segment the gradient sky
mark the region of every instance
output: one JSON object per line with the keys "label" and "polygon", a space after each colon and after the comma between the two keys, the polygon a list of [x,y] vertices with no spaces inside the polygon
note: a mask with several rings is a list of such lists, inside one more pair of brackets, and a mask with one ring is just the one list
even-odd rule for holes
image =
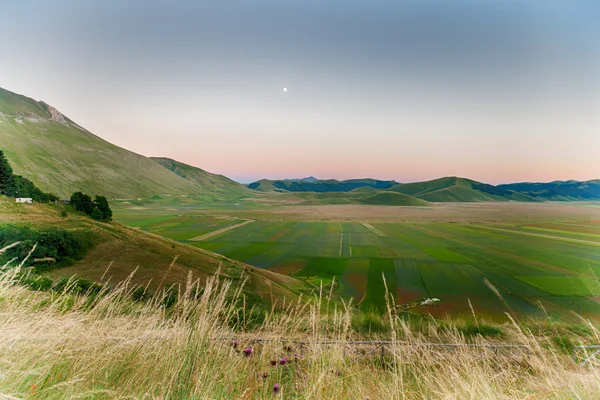
{"label": "gradient sky", "polygon": [[600,1],[482,1],[278,0],[182,2],[144,0],[137,1],[21,0],[1,4],[0,35],[3,39],[0,62],[0,87],[47,102],[80,124],[110,142],[148,156],[166,156],[246,182],[257,179],[313,176],[329,178],[371,177],[405,182],[457,175],[492,183],[600,178]]}

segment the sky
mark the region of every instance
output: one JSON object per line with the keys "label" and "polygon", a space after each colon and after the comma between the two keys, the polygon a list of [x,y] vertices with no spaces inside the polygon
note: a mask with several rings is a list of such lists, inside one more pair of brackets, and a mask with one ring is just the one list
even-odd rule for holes
{"label": "sky", "polygon": [[583,180],[600,178],[600,18],[600,1],[455,0],[283,0],[155,1],[22,0],[1,5],[0,35],[3,39],[0,60],[0,87],[44,101],[95,134],[115,144],[147,156],[166,156],[246,183],[263,178],[281,179],[309,176],[340,179],[369,177],[407,182],[457,175],[494,184],[521,181]]}

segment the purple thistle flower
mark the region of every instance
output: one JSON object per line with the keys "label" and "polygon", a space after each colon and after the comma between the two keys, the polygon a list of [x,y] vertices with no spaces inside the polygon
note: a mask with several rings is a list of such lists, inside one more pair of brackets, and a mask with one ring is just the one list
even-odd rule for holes
{"label": "purple thistle flower", "polygon": [[281,358],[279,362],[280,362],[281,365],[285,365],[287,361],[285,357]]}
{"label": "purple thistle flower", "polygon": [[237,348],[239,343],[238,340],[234,340],[233,343],[233,348],[235,349]]}
{"label": "purple thistle flower", "polygon": [[246,357],[250,357],[252,353],[252,348],[250,347],[248,348],[246,348],[243,352]]}
{"label": "purple thistle flower", "polygon": [[277,394],[280,393],[280,385],[278,384],[274,384],[273,389],[273,393]]}
{"label": "purple thistle flower", "polygon": [[262,376],[264,376],[262,377],[266,379],[268,376],[269,375],[265,372],[265,374],[264,372]]}

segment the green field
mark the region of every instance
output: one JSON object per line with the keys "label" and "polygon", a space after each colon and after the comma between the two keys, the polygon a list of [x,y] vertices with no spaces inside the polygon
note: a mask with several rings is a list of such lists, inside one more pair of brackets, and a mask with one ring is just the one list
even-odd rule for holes
{"label": "green field", "polygon": [[533,316],[543,314],[541,304],[547,313],[567,315],[570,310],[591,318],[599,318],[600,306],[592,297],[600,296],[600,243],[591,231],[598,228],[593,223],[536,225],[432,222],[406,223],[316,222],[259,220],[199,241],[189,240],[202,234],[238,224],[244,220],[203,215],[181,214],[150,216],[146,213],[122,218],[126,224],[174,239],[242,261],[252,265],[301,278],[314,285],[336,281],[335,293],[365,308],[385,308],[385,288],[382,276],[386,279],[388,289],[399,305],[426,297],[436,297],[442,300],[439,305],[425,308],[419,311],[438,316],[446,314],[470,314],[469,299],[477,314],[504,319],[507,313]]}

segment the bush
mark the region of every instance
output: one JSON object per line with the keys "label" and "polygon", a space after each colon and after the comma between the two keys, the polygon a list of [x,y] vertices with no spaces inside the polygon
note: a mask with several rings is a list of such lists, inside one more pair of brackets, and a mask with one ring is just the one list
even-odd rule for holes
{"label": "bush", "polygon": [[101,220],[103,219],[103,215],[101,211],[96,207],[95,207],[90,214],[90,217],[95,220]]}
{"label": "bush", "polygon": [[28,281],[28,286],[34,290],[43,291],[47,291],[51,289],[53,285],[53,281],[50,277],[44,276],[38,276],[30,281],[29,283]]}
{"label": "bush", "polygon": [[6,251],[0,258],[0,263],[5,262],[15,257],[19,259],[24,259],[37,242],[37,246],[29,260],[34,266],[37,272],[54,268],[71,265],[77,260],[83,259],[88,250],[94,246],[93,233],[81,230],[72,231],[56,228],[48,228],[37,230],[27,227],[9,225],[0,228],[0,248],[20,241],[20,244]]}
{"label": "bush", "polygon": [[466,337],[471,337],[479,335],[483,337],[502,337],[504,334],[503,330],[499,327],[480,322],[478,325],[474,324],[468,324],[464,326],[458,326],[456,329]]}
{"label": "bush", "polygon": [[150,296],[148,292],[146,287],[142,285],[138,285],[131,293],[131,298],[135,301],[143,301],[147,300]]}

